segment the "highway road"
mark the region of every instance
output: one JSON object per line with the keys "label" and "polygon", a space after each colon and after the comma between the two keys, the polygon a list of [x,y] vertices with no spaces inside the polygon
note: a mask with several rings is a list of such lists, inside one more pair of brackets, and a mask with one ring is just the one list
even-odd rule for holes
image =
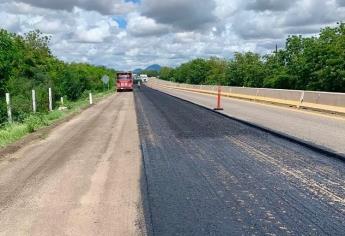
{"label": "highway road", "polygon": [[152,89],[144,87],[135,95],[140,137],[143,148],[147,193],[143,196],[146,200],[145,214],[151,235],[343,235],[345,231],[345,163],[335,158],[316,152],[305,147],[243,124],[210,111]]}
{"label": "highway road", "polygon": [[82,114],[52,130],[46,139],[34,142],[24,147],[17,152],[0,160],[0,235],[84,235],[145,235],[145,226],[142,212],[140,184],[142,162],[134,103],[133,93],[122,93],[113,96],[86,110]]}
{"label": "highway road", "polygon": [[[333,115],[329,115],[296,109],[241,100],[228,98],[222,98],[222,105],[224,109],[223,113],[234,117],[243,120],[298,138],[340,154],[345,155],[345,118],[337,117]],[[162,87],[155,87],[158,89],[167,93],[210,108],[214,108],[216,103],[216,99],[214,95],[209,95],[192,92],[188,92],[175,89],[169,89]]]}
{"label": "highway road", "polygon": [[320,153],[215,113],[190,103],[144,86],[133,93],[121,93],[109,97],[70,120],[52,129],[45,139],[34,140],[17,151],[0,159],[0,235],[166,235],[342,235],[345,230],[345,162]]}

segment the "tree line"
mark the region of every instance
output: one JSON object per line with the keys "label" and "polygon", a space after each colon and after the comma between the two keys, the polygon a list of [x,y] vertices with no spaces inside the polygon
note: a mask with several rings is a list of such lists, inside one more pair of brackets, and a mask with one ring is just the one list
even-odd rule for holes
{"label": "tree line", "polygon": [[6,120],[6,113],[5,92],[11,93],[11,101],[14,118],[19,121],[24,119],[32,111],[31,100],[31,90],[36,89],[37,110],[45,113],[48,109],[48,87],[52,88],[55,106],[62,96],[72,101],[87,95],[89,91],[103,91],[103,84],[100,78],[104,75],[108,75],[111,79],[111,87],[114,83],[114,75],[115,71],[101,66],[95,66],[83,63],[67,63],[58,59],[52,53],[49,47],[50,37],[44,35],[39,31],[33,31],[28,33],[23,36],[12,33],[0,28],[0,124]]}
{"label": "tree line", "polygon": [[333,92],[345,92],[345,23],[339,23],[334,27],[327,27],[321,30],[320,35],[313,37],[289,36],[286,40],[286,44],[284,48],[263,56],[253,52],[235,53],[233,59],[229,60],[214,57],[207,59],[197,58],[181,65],[176,68],[163,67],[160,72],[160,79],[183,83],[198,84],[218,84],[230,86],[260,87],[286,89],[303,90],[328,91]]}

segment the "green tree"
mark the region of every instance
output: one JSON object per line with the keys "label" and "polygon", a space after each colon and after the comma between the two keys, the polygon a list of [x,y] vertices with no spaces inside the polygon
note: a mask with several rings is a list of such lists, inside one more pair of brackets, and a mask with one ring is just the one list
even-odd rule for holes
{"label": "green tree", "polygon": [[88,64],[78,63],[66,63],[56,58],[52,53],[49,47],[50,37],[43,34],[38,30],[30,32],[22,36],[10,33],[5,30],[0,30],[0,95],[1,99],[0,104],[0,122],[4,122],[6,118],[5,92],[10,92],[14,116],[15,120],[21,120],[31,113],[31,90],[35,88],[36,92],[38,111],[43,112],[47,111],[48,105],[47,93],[50,86],[53,89],[54,101],[58,101],[60,96],[66,96],[72,100],[78,99],[88,91],[103,91],[103,85],[100,78],[104,75],[110,76],[110,85],[115,86],[115,70],[110,69],[100,66],[93,66]]}
{"label": "green tree", "polygon": [[226,77],[229,85],[234,86],[259,87],[262,87],[265,76],[266,78],[267,72],[264,64],[261,59],[260,55],[250,52],[244,53],[235,53],[235,56],[233,60],[229,62],[228,66],[226,70]]}
{"label": "green tree", "polygon": [[170,81],[174,79],[174,69],[169,67],[162,67],[159,74],[160,79]]}
{"label": "green tree", "polygon": [[226,60],[215,57],[211,57],[207,62],[209,70],[207,74],[207,77],[205,83],[208,84],[215,84],[226,85],[228,84],[226,78],[226,71],[228,64]]}

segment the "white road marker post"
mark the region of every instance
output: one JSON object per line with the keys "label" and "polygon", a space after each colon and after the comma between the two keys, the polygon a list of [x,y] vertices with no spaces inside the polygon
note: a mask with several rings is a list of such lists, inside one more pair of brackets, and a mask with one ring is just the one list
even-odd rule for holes
{"label": "white road marker post", "polygon": [[91,106],[93,104],[92,93],[89,93],[89,102]]}
{"label": "white road marker post", "polygon": [[36,99],[35,90],[32,90],[32,103],[33,113],[36,113]]}
{"label": "white road marker post", "polygon": [[12,117],[11,105],[10,100],[10,94],[8,93],[6,93],[6,98],[7,110],[8,118],[8,122],[11,123],[13,122]]}
{"label": "white road marker post", "polygon": [[50,112],[53,111],[52,102],[52,91],[50,87],[48,91],[49,93],[49,110]]}
{"label": "white road marker post", "polygon": [[256,90],[255,101],[256,101],[259,94],[259,89]]}
{"label": "white road marker post", "polygon": [[301,107],[304,100],[305,92],[306,91],[302,91],[298,106],[297,107],[299,110],[300,108]]}
{"label": "white road marker post", "polygon": [[61,104],[62,108],[64,105],[64,98],[62,97],[60,98]]}

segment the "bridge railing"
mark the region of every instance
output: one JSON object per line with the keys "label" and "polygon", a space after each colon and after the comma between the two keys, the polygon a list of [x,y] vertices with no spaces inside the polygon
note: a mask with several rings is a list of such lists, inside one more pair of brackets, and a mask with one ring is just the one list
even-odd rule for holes
{"label": "bridge railing", "polygon": [[[337,93],[313,91],[291,90],[278,89],[258,88],[239,87],[221,86],[222,96],[251,100],[272,103],[293,106],[299,108],[305,108],[329,112],[336,113],[345,114],[345,93]],[[213,85],[196,85],[177,83],[153,78],[149,82],[150,85],[155,86],[161,86],[180,89],[181,90],[205,93],[210,94],[217,94],[217,86]]]}

